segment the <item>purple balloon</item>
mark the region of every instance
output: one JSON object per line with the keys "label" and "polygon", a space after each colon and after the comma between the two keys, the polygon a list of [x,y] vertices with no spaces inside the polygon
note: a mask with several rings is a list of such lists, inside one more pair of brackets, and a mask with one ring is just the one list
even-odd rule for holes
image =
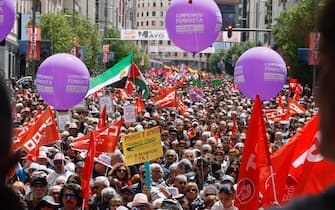
{"label": "purple balloon", "polygon": [[235,66],[234,73],[234,81],[237,86],[242,93],[247,97],[251,99],[255,99],[257,94],[259,94],[262,101],[270,99],[277,95],[282,88],[286,81],[287,73],[286,65],[283,59],[278,53],[271,49],[264,47],[255,47],[248,50],[241,55],[237,62]]}
{"label": "purple balloon", "polygon": [[15,21],[16,12],[14,2],[16,1],[10,0],[0,0],[0,41],[3,41],[10,32],[11,31]]}
{"label": "purple balloon", "polygon": [[222,26],[222,19],[220,11],[216,3],[212,0],[193,0],[191,5],[188,0],[174,0],[169,7],[167,11],[165,19],[166,27],[169,37],[175,45],[184,50],[193,53],[199,52],[209,47],[217,38],[221,30]]}
{"label": "purple balloon", "polygon": [[65,110],[71,108],[79,103],[84,99],[89,88],[90,77],[89,72],[85,64],[81,60],[76,57],[72,55],[63,53],[64,54],[56,54],[47,58],[40,66],[37,73],[36,78],[36,83],[37,89],[41,97],[50,105],[60,110]]}

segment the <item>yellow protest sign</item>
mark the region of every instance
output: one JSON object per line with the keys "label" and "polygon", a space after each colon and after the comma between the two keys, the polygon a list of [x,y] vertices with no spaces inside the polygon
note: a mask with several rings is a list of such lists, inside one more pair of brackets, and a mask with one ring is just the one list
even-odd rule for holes
{"label": "yellow protest sign", "polygon": [[142,132],[133,133],[122,136],[122,146],[124,154],[125,162],[127,166],[141,163],[155,159],[163,156],[163,150],[161,142],[160,133],[160,127],[155,127],[150,129],[147,129]]}

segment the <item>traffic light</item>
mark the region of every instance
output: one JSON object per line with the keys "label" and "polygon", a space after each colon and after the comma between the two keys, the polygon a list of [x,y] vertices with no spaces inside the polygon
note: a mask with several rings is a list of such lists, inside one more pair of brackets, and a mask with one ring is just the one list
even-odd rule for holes
{"label": "traffic light", "polygon": [[232,25],[228,25],[227,28],[227,34],[228,38],[231,38],[232,37],[232,33],[233,27]]}

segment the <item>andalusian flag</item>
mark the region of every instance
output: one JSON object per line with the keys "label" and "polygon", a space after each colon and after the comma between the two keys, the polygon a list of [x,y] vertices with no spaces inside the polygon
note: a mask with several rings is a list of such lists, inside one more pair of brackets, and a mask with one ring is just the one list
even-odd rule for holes
{"label": "andalusian flag", "polygon": [[140,88],[143,92],[143,98],[146,98],[148,95],[148,90],[147,83],[145,79],[140,71],[134,63],[132,62],[133,58],[133,53],[124,58],[112,67],[106,71],[90,80],[90,88],[86,96],[88,96],[93,93],[100,89],[109,85],[115,88],[125,88],[127,80],[131,81]]}

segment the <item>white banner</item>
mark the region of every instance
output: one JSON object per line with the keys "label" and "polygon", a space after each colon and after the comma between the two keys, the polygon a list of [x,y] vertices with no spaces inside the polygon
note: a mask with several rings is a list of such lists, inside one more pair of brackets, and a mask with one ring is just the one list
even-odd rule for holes
{"label": "white banner", "polygon": [[65,130],[65,126],[67,122],[68,123],[71,122],[72,118],[72,117],[71,113],[67,111],[68,112],[64,112],[56,111],[56,118],[59,131],[61,132]]}
{"label": "white banner", "polygon": [[168,34],[166,30],[121,30],[121,40],[170,40]]}
{"label": "white banner", "polygon": [[101,96],[103,97],[99,97],[100,112],[101,111],[102,111],[105,106],[106,106],[106,112],[109,114],[113,113],[113,104],[112,97],[110,96]]}
{"label": "white banner", "polygon": [[127,104],[129,105],[124,105],[123,109],[124,111],[123,110],[124,116],[124,121],[127,125],[127,123],[131,123],[136,122],[135,107],[133,104]]}

